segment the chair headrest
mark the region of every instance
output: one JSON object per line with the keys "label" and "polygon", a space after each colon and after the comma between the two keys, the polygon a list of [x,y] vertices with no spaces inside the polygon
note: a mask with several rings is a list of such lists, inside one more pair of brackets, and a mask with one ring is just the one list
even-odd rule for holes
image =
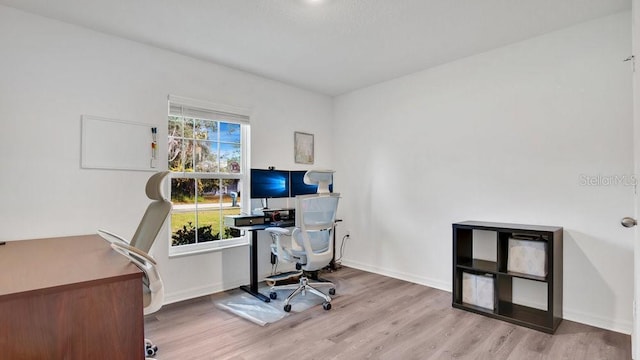
{"label": "chair headrest", "polygon": [[330,193],[329,187],[333,182],[333,174],[336,171],[330,170],[310,170],[305,173],[303,178],[303,182],[308,185],[317,185],[317,193],[322,194]]}
{"label": "chair headrest", "polygon": [[165,177],[170,174],[170,171],[163,171],[155,174],[151,176],[147,182],[145,190],[148,197],[153,200],[161,200],[168,201],[164,196],[162,189],[162,184]]}

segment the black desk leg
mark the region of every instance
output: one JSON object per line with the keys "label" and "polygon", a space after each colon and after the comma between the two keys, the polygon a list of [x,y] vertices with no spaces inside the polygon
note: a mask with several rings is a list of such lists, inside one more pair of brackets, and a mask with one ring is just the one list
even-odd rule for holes
{"label": "black desk leg", "polygon": [[270,298],[262,294],[258,290],[258,237],[257,230],[250,230],[251,234],[250,253],[250,285],[244,285],[239,287],[248,293],[265,302],[270,302]]}

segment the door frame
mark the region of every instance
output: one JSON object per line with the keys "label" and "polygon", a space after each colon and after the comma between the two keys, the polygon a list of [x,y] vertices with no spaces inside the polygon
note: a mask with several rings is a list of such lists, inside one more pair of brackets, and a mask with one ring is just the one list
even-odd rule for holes
{"label": "door frame", "polygon": [[[632,358],[640,360],[640,322],[638,318],[638,313],[640,313],[640,235],[638,231],[638,225],[634,229],[634,272],[633,276],[634,280],[633,321],[631,338],[632,346]],[[633,108],[634,142],[634,170],[635,176],[640,176],[640,66],[638,66],[638,71],[635,71],[635,56],[631,59],[634,70],[632,74],[633,90]],[[632,54],[640,54],[640,0],[632,0]],[[638,196],[638,190],[636,184],[635,197],[635,218],[638,219],[640,212],[640,196]]]}

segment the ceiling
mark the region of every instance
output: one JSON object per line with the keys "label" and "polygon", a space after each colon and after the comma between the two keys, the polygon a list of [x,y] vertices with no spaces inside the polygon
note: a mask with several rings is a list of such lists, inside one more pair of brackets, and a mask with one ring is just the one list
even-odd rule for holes
{"label": "ceiling", "polygon": [[196,58],[231,67],[328,95],[337,95],[415,72],[582,22],[631,9],[631,0],[0,0],[0,4],[177,52]]}

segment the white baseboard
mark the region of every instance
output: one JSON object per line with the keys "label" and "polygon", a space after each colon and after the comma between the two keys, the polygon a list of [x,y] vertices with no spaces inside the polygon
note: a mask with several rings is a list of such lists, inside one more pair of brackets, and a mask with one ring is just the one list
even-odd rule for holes
{"label": "white baseboard", "polygon": [[218,283],[200,287],[196,287],[188,289],[181,291],[170,293],[165,293],[163,305],[174,303],[208,295],[214,294],[216,293],[233,289],[245,284],[246,281],[239,280],[231,282]]}
{"label": "white baseboard", "polygon": [[[564,305],[563,314],[563,319],[580,323],[616,332],[627,334],[631,334],[632,330],[632,320],[627,320],[621,321],[569,309]],[[451,292],[452,288],[451,284],[427,277],[419,277],[415,275],[384,268],[369,265],[358,262],[343,260],[342,265],[406,281],[432,287],[444,291]],[[535,304],[521,304],[533,307],[544,307],[546,304]]]}
{"label": "white baseboard", "polygon": [[413,274],[406,273],[384,268],[372,266],[358,262],[343,260],[342,265],[390,277],[418,284],[427,286],[441,290],[451,292],[452,288],[450,283],[443,282],[432,278],[416,276]]}
{"label": "white baseboard", "polygon": [[[244,279],[239,279],[216,283],[207,285],[208,286],[194,287],[189,289],[168,293],[170,292],[165,292],[165,296],[163,304],[164,305],[192,299],[238,288],[242,285],[249,285],[249,278]],[[257,276],[260,281],[271,274],[268,273]],[[292,264],[292,269],[295,269]],[[284,271],[284,266],[281,270]]]}
{"label": "white baseboard", "polygon": [[631,334],[632,330],[632,323],[631,319],[622,321],[607,318],[591,314],[573,310],[564,307],[563,312],[563,319],[581,323],[599,328],[621,333],[626,334]]}

